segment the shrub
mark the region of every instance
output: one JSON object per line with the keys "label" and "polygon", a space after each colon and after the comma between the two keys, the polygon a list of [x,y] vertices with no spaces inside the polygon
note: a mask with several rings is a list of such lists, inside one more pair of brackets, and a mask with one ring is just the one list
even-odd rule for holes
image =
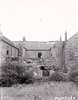
{"label": "shrub", "polygon": [[78,71],[73,71],[69,73],[69,80],[75,82],[77,85],[78,83]]}
{"label": "shrub", "polygon": [[54,70],[55,71],[59,71],[59,67],[54,65],[52,66]]}
{"label": "shrub", "polygon": [[65,75],[65,74],[61,72],[56,71],[50,75],[49,80],[52,81],[67,81],[67,75]]}
{"label": "shrub", "polygon": [[42,82],[49,82],[49,77],[43,77],[42,80]]}
{"label": "shrub", "polygon": [[5,86],[12,86],[14,84],[21,83],[19,84],[28,83],[26,84],[31,83],[33,82],[33,76],[32,71],[28,70],[27,69],[26,65],[25,64],[15,63],[6,63],[1,67],[2,69],[2,73],[0,81],[0,85]]}
{"label": "shrub", "polygon": [[74,83],[78,84],[78,64],[74,65],[74,66],[70,68],[69,76],[69,80],[74,82]]}
{"label": "shrub", "polygon": [[27,83],[27,84],[32,83],[34,82],[33,71],[27,70],[26,69],[25,73],[22,73],[24,74],[20,76],[19,82],[20,84]]}
{"label": "shrub", "polygon": [[42,77],[41,76],[37,76],[33,78],[33,82],[36,83],[41,83],[42,81]]}
{"label": "shrub", "polygon": [[68,71],[67,67],[65,66],[62,67],[62,72],[67,73]]}

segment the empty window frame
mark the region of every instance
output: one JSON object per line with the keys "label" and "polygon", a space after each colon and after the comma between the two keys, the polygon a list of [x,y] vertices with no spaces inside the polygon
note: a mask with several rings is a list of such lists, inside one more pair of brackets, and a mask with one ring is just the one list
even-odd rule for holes
{"label": "empty window frame", "polygon": [[7,49],[6,54],[9,55],[9,51]]}
{"label": "empty window frame", "polygon": [[41,58],[42,57],[42,53],[40,51],[38,54],[38,58]]}

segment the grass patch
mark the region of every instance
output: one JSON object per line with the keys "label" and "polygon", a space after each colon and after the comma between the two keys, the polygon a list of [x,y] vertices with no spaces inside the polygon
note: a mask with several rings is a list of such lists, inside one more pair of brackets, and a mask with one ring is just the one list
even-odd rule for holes
{"label": "grass patch", "polygon": [[[76,99],[74,100],[78,100],[78,87],[75,86],[74,83],[70,82],[62,82],[64,83],[60,82],[59,83],[57,82],[46,82],[46,83],[27,85],[26,84],[20,85],[22,84],[18,85],[15,85],[10,88],[3,88],[3,91],[2,89],[4,96],[3,94],[3,98],[5,98],[5,99],[2,100],[10,100],[11,97],[11,100],[55,100],[55,97],[69,97],[67,96],[71,97],[69,96],[76,97]],[[8,99],[6,99],[7,96]]]}
{"label": "grass patch", "polygon": [[50,81],[68,81],[67,75],[61,72],[57,71],[56,71],[50,75],[49,78]]}

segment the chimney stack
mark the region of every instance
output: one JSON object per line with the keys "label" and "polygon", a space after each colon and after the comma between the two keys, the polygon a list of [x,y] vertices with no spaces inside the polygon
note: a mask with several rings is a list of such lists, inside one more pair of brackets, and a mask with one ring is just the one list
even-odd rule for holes
{"label": "chimney stack", "polygon": [[23,37],[23,41],[26,42],[26,39],[24,35]]}
{"label": "chimney stack", "polygon": [[65,31],[65,43],[67,40],[67,31]]}
{"label": "chimney stack", "polygon": [[61,35],[60,37],[60,43],[62,40]]}

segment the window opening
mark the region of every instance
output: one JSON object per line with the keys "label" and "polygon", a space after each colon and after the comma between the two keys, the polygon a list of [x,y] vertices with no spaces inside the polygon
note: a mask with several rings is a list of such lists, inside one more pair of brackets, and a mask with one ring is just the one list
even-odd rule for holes
{"label": "window opening", "polygon": [[9,51],[7,49],[7,55],[9,55]]}
{"label": "window opening", "polygon": [[39,52],[38,54],[38,58],[41,58],[42,57],[42,53]]}

